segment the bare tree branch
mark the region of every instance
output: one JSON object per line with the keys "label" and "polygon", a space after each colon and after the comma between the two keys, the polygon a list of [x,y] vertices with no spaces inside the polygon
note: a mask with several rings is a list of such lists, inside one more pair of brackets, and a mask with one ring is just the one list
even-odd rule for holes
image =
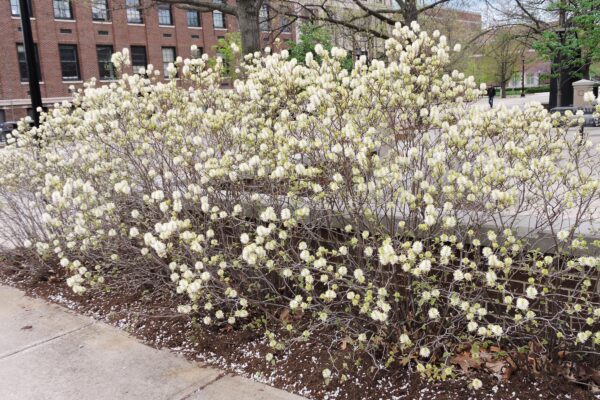
{"label": "bare tree branch", "polygon": [[160,2],[156,1],[156,3],[178,4],[191,6],[189,7],[195,9],[199,11],[219,11],[229,15],[237,16],[238,14],[236,8],[230,5],[223,3],[215,3],[209,0],[160,0]]}
{"label": "bare tree branch", "polygon": [[[321,4],[305,4],[298,2],[293,2],[291,1],[287,3],[293,3],[301,9],[305,13],[299,12],[291,12],[283,13],[284,15],[310,21],[318,21],[325,22],[341,26],[352,30],[356,32],[360,32],[372,35],[374,37],[382,39],[388,39],[389,35],[367,27],[356,24],[356,22],[371,17],[368,13],[351,17],[345,20],[336,17],[335,12],[325,6],[326,0]],[[323,14],[319,13],[321,10]]]}
{"label": "bare tree branch", "polygon": [[362,10],[368,13],[369,15],[374,17],[392,26],[393,26],[398,22],[382,14],[378,11],[372,9],[368,7],[360,0],[353,0],[354,3]]}
{"label": "bare tree branch", "polygon": [[419,11],[421,13],[439,6],[446,3],[450,1],[451,0],[439,0],[420,8]]}

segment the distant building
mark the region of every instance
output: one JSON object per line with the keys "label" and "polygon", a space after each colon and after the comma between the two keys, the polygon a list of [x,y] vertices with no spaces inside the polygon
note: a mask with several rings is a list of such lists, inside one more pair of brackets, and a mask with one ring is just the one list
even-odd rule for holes
{"label": "distant building", "polygon": [[[478,13],[444,7],[436,7],[422,13],[419,17],[419,22],[423,30],[429,31],[438,30],[447,37],[450,44],[465,42],[471,39],[481,32],[482,24],[482,16]],[[339,24],[333,24],[323,23],[328,26],[332,34],[333,44],[349,51],[356,57],[364,55],[372,59],[380,59],[385,57],[385,40],[363,32],[357,32],[353,29]],[[352,0],[330,0],[327,5],[337,19],[348,21],[366,31],[379,32],[387,36],[391,35],[392,26],[375,17],[365,17],[365,12]],[[398,10],[400,5],[394,0],[364,0],[364,4],[373,10]],[[315,14],[323,13],[317,4],[314,8]],[[301,0],[306,8],[312,3],[305,0]],[[392,14],[385,14],[393,18],[400,18]]]}
{"label": "distant building", "polygon": [[[72,98],[69,86],[81,87],[83,82],[93,77],[97,78],[100,83],[109,82],[115,78],[110,58],[113,52],[126,48],[130,50],[132,65],[126,72],[134,72],[151,63],[161,71],[178,56],[188,58],[192,56],[190,48],[194,45],[212,56],[218,39],[238,29],[236,18],[216,11],[201,13],[167,5],[148,7],[140,0],[93,0],[81,1],[59,0],[29,0],[32,12],[31,22],[38,61],[37,68],[41,76],[41,90],[44,106]],[[0,6],[0,122],[19,119],[31,112],[28,91],[27,70],[21,28],[19,0],[2,0]],[[261,10],[263,37],[266,45],[272,36],[270,29],[273,24],[286,22],[268,19],[268,7]],[[277,35],[283,40],[294,39],[294,28],[285,26]]]}
{"label": "distant building", "polygon": [[463,10],[444,7],[437,7],[426,11],[422,14],[419,21],[422,29],[431,32],[437,29],[446,36],[450,44],[454,44],[458,43],[465,44],[476,37],[482,30],[482,17],[480,13]]}
{"label": "distant building", "polygon": [[549,61],[543,61],[536,58],[528,57],[525,60],[525,72],[524,79],[522,82],[522,69],[519,65],[518,72],[516,72],[508,83],[508,88],[521,88],[523,82],[525,88],[544,86],[542,85],[549,85],[551,65]]}

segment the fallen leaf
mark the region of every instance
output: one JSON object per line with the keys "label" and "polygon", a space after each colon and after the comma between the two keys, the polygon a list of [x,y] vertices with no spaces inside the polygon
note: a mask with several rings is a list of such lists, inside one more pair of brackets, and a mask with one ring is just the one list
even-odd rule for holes
{"label": "fallen leaf", "polygon": [[279,316],[279,319],[284,322],[288,322],[289,321],[289,317],[290,313],[289,309],[286,308],[282,310]]}
{"label": "fallen leaf", "polygon": [[470,352],[464,352],[449,359],[452,364],[459,365],[463,371],[463,372],[467,372],[470,368],[477,369],[481,367],[481,361],[476,359],[472,356]]}
{"label": "fallen leaf", "polygon": [[413,356],[409,356],[403,357],[400,361],[400,365],[405,366],[409,364],[412,360],[417,358],[416,356],[412,355]]}
{"label": "fallen leaf", "polygon": [[595,385],[600,385],[600,371],[592,369],[592,368],[586,365],[579,365],[579,367],[577,371],[578,373],[578,377],[581,379],[585,381],[589,380],[593,381]]}
{"label": "fallen leaf", "polygon": [[23,330],[30,330],[34,327],[31,325],[27,325],[25,326],[24,326],[20,329]]}
{"label": "fallen leaf", "polygon": [[351,339],[349,337],[345,337],[345,338],[341,340],[340,345],[340,350],[345,351],[347,347],[348,343]]}

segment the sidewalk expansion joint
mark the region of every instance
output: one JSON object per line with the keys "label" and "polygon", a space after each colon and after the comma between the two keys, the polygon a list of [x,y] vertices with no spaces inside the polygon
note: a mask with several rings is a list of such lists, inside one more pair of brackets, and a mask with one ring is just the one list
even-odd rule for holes
{"label": "sidewalk expansion joint", "polygon": [[190,398],[193,395],[205,389],[209,386],[215,383],[226,376],[228,374],[225,372],[220,372],[215,378],[204,384],[194,389],[188,393],[184,395],[173,400],[186,400]]}
{"label": "sidewalk expansion joint", "polygon": [[0,360],[3,360],[23,352],[30,349],[35,348],[42,345],[55,340],[59,339],[63,337],[82,330],[94,324],[95,320],[82,326],[60,334],[50,338],[31,344],[4,355],[0,356]]}

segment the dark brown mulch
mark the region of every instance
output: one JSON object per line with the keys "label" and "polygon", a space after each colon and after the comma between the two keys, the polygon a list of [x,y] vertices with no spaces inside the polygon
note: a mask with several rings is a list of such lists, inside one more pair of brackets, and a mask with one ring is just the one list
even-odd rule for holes
{"label": "dark brown mulch", "polygon": [[[325,346],[315,338],[309,342],[299,343],[282,352],[274,352],[269,346],[260,332],[245,330],[210,330],[175,312],[176,300],[157,293],[132,293],[96,291],[91,295],[77,296],[67,287],[62,276],[57,276],[52,270],[32,275],[25,265],[31,266],[31,259],[17,253],[0,255],[0,282],[25,290],[30,296],[42,298],[119,327],[154,347],[171,349],[186,356],[190,360],[198,361],[258,380],[313,399],[345,399],[474,400],[491,399],[498,400],[559,399],[590,400],[599,398],[583,386],[577,386],[559,377],[532,376],[525,371],[518,371],[505,383],[485,373],[478,373],[444,381],[428,381],[406,368],[379,370],[368,356]],[[327,386],[322,377],[322,369],[336,367],[332,381]],[[477,391],[467,388],[468,384],[475,376],[483,381],[483,388]],[[266,361],[265,355],[270,352],[274,353],[274,365]]]}

